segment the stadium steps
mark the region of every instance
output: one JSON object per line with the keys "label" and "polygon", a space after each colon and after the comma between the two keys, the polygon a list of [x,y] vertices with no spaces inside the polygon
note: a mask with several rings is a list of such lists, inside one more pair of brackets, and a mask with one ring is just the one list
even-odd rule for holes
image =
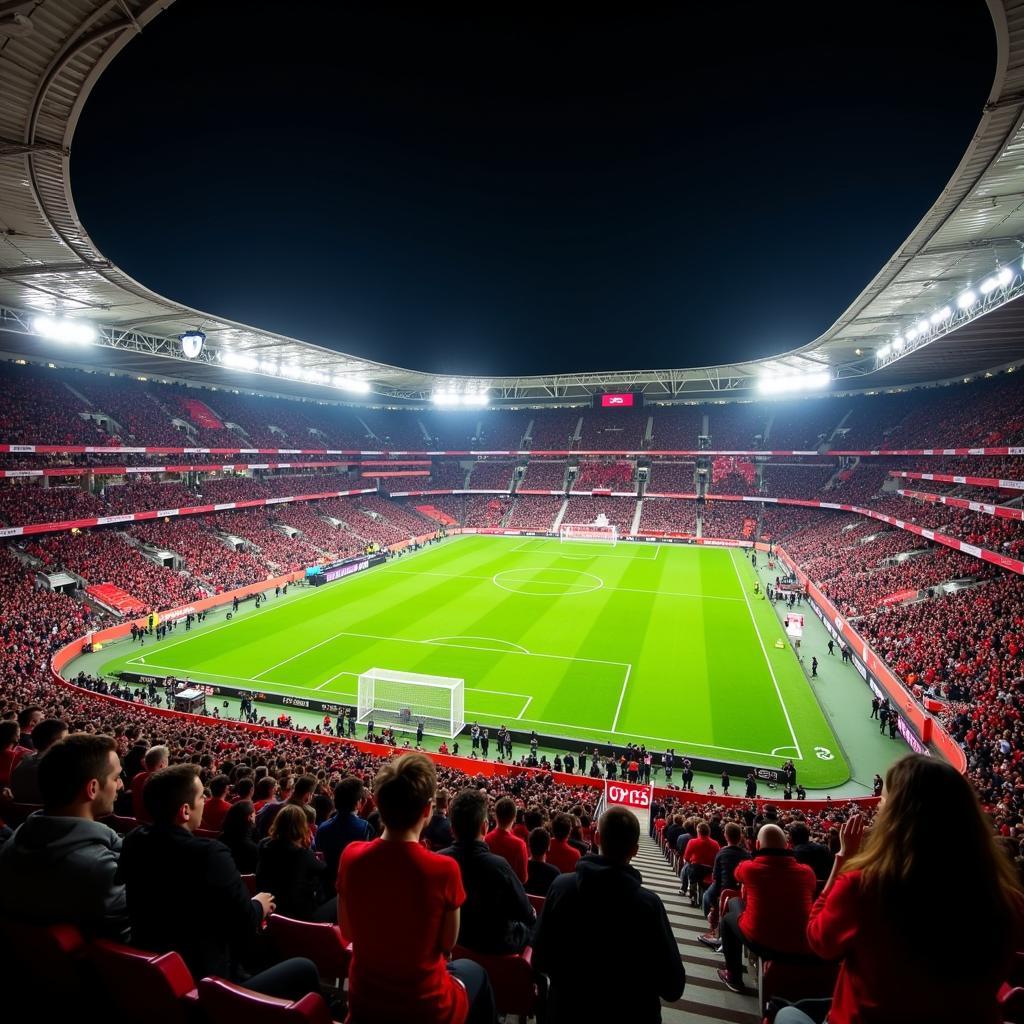
{"label": "stadium steps", "polygon": [[669,865],[657,843],[642,832],[639,851],[633,863],[643,876],[645,886],[658,893],[664,904],[686,968],[687,981],[682,1000],[663,1003],[662,1017],[664,1024],[714,1024],[721,1021],[730,1024],[755,1024],[759,1021],[756,996],[729,992],[717,976],[717,969],[725,964],[722,958],[697,941],[697,935],[705,931],[708,925],[699,908],[691,907],[688,899],[679,894],[680,881]]}

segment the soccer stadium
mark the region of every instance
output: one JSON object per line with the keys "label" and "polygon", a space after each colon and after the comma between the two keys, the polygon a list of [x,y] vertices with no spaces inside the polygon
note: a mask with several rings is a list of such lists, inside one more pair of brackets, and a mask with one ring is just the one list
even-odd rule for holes
{"label": "soccer stadium", "polygon": [[128,1022],[498,1022],[834,1023],[1024,1023],[1024,163],[1024,21],[1010,0],[989,0],[997,67],[978,123],[943,189],[890,259],[865,269],[855,297],[822,333],[749,360],[714,348],[709,364],[647,370],[643,344],[628,345],[629,370],[524,373],[436,372],[321,345],[169,299],[101,252],[75,206],[70,152],[88,99],[118,57],[159,29],[176,0],[18,0],[0,4],[0,972],[9,1013],[111,1013]]}

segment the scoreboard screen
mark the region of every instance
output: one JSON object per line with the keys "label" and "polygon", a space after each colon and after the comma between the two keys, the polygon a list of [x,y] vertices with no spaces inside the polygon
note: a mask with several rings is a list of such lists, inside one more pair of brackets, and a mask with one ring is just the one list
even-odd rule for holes
{"label": "scoreboard screen", "polygon": [[638,393],[630,393],[607,393],[593,396],[595,407],[604,409],[633,408],[642,405],[642,395]]}

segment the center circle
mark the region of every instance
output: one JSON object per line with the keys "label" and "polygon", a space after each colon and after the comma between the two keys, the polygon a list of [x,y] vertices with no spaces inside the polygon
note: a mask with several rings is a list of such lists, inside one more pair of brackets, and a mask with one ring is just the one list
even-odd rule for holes
{"label": "center circle", "polygon": [[604,581],[596,575],[576,570],[548,567],[542,568],[520,568],[501,571],[493,577],[492,582],[500,588],[509,592],[529,596],[563,597],[590,593],[604,587]]}

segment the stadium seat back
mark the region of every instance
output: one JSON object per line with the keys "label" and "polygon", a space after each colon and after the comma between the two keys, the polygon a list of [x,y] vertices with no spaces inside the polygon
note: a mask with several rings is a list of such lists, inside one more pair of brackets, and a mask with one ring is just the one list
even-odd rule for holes
{"label": "stadium seat back", "polygon": [[158,1020],[167,1024],[185,1024],[195,1018],[197,993],[192,975],[177,952],[154,954],[103,940],[97,940],[88,947],[88,954],[118,1011],[118,1020],[126,1022],[146,1022]]}
{"label": "stadium seat back", "polygon": [[210,1024],[238,1024],[241,1020],[248,1024],[332,1024],[331,1014],[323,998],[317,993],[310,993],[295,1002],[263,995],[216,977],[208,977],[199,981],[199,999],[200,1005]]}
{"label": "stadium seat back", "polygon": [[72,1010],[83,988],[86,973],[83,956],[85,941],[79,929],[72,924],[34,925],[0,918],[0,960],[9,976],[18,980],[18,984],[12,988],[21,994],[30,994],[34,1002],[40,991],[45,991],[48,1009],[58,1013]]}
{"label": "stadium seat back", "polygon": [[323,981],[339,986],[347,975],[351,954],[351,946],[345,944],[339,926],[329,923],[315,923],[298,920],[274,913],[268,920],[268,938],[281,958],[303,957],[313,961]]}
{"label": "stadium seat back", "polygon": [[529,902],[538,916],[541,914],[545,903],[545,897],[533,895],[528,895]]}
{"label": "stadium seat back", "polygon": [[457,945],[452,952],[453,959],[469,959],[481,965],[486,971],[494,991],[497,1011],[501,1015],[529,1016],[536,1013],[541,1000],[541,979],[532,966],[532,950],[528,946],[522,953],[505,955],[480,953]]}
{"label": "stadium seat back", "polygon": [[251,897],[256,895],[257,891],[256,884],[256,878],[255,874],[242,874],[241,878],[247,889]]}

